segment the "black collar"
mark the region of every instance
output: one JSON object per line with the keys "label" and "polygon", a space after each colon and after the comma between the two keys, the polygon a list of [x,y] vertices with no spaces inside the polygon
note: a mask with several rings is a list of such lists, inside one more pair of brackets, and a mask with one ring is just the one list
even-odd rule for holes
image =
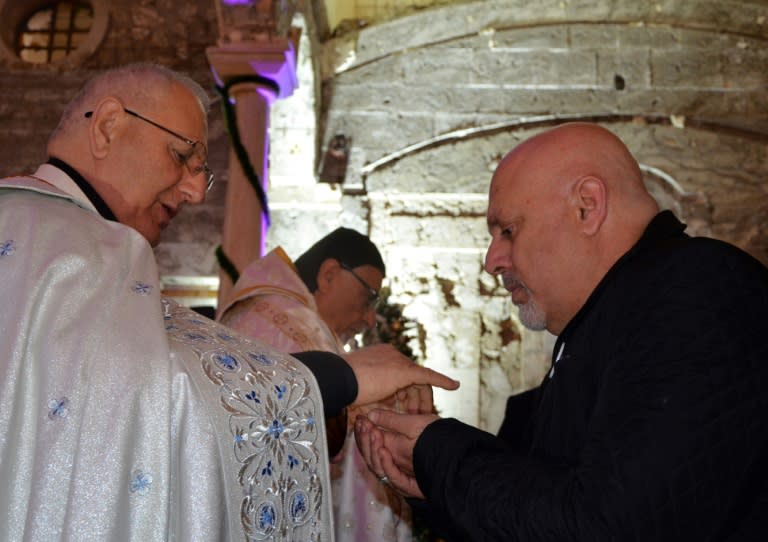
{"label": "black collar", "polygon": [[73,168],[68,164],[58,158],[50,157],[47,161],[47,163],[56,167],[68,175],[79,187],[94,206],[99,213],[104,219],[117,222],[118,220],[106,203],[91,185]]}
{"label": "black collar", "polygon": [[667,240],[687,236],[684,232],[686,225],[679,220],[670,210],[664,210],[657,214],[646,227],[642,235],[635,245],[618,260],[605,275],[577,313],[566,325],[558,337],[553,352],[553,365],[555,357],[568,330],[574,327],[576,322],[582,319],[599,297],[600,294],[627,263],[633,259],[636,255],[647,250],[651,250]]}

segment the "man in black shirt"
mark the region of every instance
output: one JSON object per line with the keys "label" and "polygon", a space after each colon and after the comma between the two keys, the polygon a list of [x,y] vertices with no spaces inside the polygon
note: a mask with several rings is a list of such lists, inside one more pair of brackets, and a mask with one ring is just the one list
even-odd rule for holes
{"label": "man in black shirt", "polygon": [[738,248],[717,240],[689,237],[671,211],[660,212],[644,185],[639,167],[623,143],[606,129],[587,123],[570,123],[545,132],[521,144],[502,160],[491,181],[487,219],[492,240],[486,257],[486,271],[501,277],[525,326],[557,335],[551,370],[540,387],[510,399],[498,437],[450,419],[376,412],[356,421],[357,442],[371,469],[406,495],[420,499],[435,527],[447,540],[506,541],[552,540],[625,541],[764,539],[768,493],[768,316],[768,269]]}

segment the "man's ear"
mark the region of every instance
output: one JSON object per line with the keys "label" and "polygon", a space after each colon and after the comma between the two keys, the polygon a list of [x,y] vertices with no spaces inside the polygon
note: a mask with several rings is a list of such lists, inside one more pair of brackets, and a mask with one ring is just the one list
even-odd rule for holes
{"label": "man's ear", "polygon": [[582,231],[588,235],[595,235],[600,229],[607,216],[607,193],[606,186],[603,180],[598,177],[592,176],[586,176],[578,179],[573,188],[573,195],[574,212],[577,214],[576,219]]}
{"label": "man's ear", "polygon": [[91,152],[95,158],[99,159],[103,158],[109,153],[110,147],[115,137],[116,130],[119,122],[124,117],[122,104],[116,99],[112,97],[106,97],[99,102],[89,119],[88,133]]}
{"label": "man's ear", "polygon": [[317,286],[318,290],[325,292],[329,291],[330,287],[336,276],[341,269],[339,262],[333,258],[326,258],[321,264],[318,270],[317,277]]}

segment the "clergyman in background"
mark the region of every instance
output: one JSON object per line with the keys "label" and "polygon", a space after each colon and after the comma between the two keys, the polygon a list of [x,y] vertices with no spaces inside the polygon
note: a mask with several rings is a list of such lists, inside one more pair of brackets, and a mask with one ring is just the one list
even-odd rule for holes
{"label": "clergyman in background", "polygon": [[[309,350],[325,350],[346,356],[385,357],[407,358],[390,345],[383,344],[346,351],[345,346],[353,342],[357,334],[376,327],[376,304],[386,268],[378,248],[368,237],[350,228],[340,227],[318,240],[293,262],[280,246],[249,265],[236,282],[229,300],[221,308],[219,321],[242,333],[286,352]],[[355,446],[353,434],[343,419],[339,425],[347,437],[343,448],[331,466],[336,542],[408,542],[413,538],[410,508],[403,498],[389,486],[382,484],[368,469]],[[393,397],[386,406],[394,407],[398,400]],[[424,412],[431,412],[432,404],[427,404]],[[349,414],[351,419],[363,409]],[[365,405],[366,410],[377,405]]]}

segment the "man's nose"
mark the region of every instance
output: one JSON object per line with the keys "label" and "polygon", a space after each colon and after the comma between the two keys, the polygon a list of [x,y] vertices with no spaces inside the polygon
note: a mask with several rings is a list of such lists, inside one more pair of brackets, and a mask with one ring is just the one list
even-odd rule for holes
{"label": "man's nose", "polygon": [[201,169],[199,172],[194,173],[185,168],[184,175],[178,184],[178,188],[182,193],[186,202],[193,204],[201,204],[205,199],[207,188],[207,175],[206,171]]}
{"label": "man's nose", "polygon": [[502,271],[504,267],[502,263],[502,252],[499,246],[499,244],[496,238],[492,238],[485,257],[484,266],[485,271],[494,275],[498,274]]}
{"label": "man's nose", "polygon": [[363,318],[367,328],[370,330],[375,328],[376,324],[376,311],[375,307],[368,307],[365,312]]}

